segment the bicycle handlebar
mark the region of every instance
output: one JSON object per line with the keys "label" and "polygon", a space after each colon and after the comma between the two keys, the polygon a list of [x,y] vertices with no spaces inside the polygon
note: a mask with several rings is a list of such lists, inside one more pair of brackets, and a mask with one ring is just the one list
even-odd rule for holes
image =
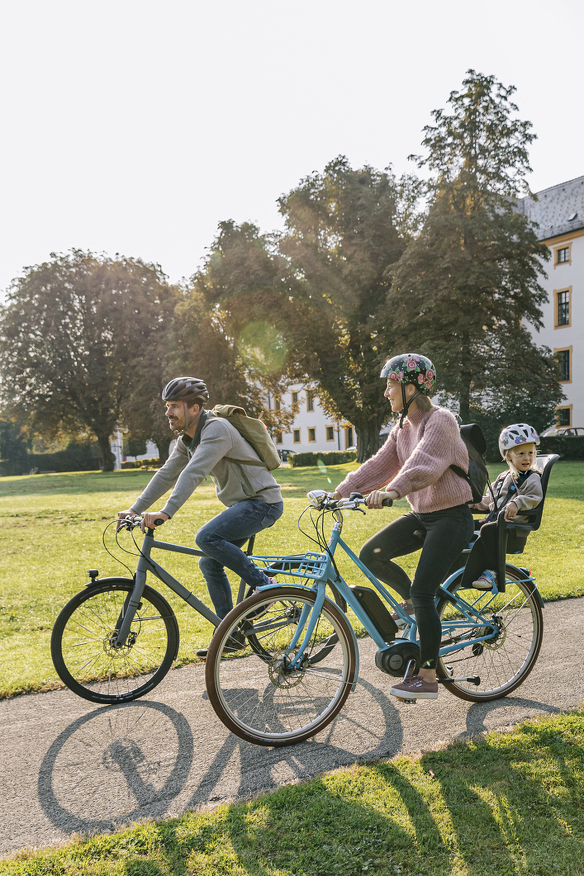
{"label": "bicycle handlebar", "polygon": [[[139,527],[143,519],[143,515],[134,515],[132,516],[128,516],[124,518],[120,518],[118,524],[118,530],[125,527],[128,531],[132,531],[135,527]],[[162,518],[156,518],[154,522],[156,527],[163,525],[167,521]]]}
{"label": "bicycle handlebar", "polygon": [[[366,502],[362,494],[355,492],[351,493],[349,498],[334,499],[332,494],[322,490],[309,491],[307,495],[312,506],[320,510],[361,510],[360,505],[366,505]],[[382,502],[383,506],[390,507],[394,504],[391,497],[387,496]]]}

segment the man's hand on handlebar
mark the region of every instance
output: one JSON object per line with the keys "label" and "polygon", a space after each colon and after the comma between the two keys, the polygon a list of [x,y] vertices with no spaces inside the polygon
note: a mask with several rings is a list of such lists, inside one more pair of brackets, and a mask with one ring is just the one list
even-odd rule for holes
{"label": "man's hand on handlebar", "polygon": [[157,526],[170,519],[169,515],[162,511],[157,512],[148,512],[143,514],[140,528],[143,533],[148,529],[153,529]]}
{"label": "man's hand on handlebar", "polygon": [[131,528],[140,520],[140,526],[142,533],[147,529],[152,529],[170,519],[169,515],[162,511],[158,512],[151,512],[141,515],[132,509],[127,510],[118,512],[118,519],[116,529],[117,532],[123,527],[126,520],[132,520],[133,524]]}
{"label": "man's hand on handlebar", "polygon": [[128,518],[135,518],[139,516],[133,509],[130,509],[118,512],[118,519],[116,527],[116,531],[119,531],[124,525],[124,521]]}

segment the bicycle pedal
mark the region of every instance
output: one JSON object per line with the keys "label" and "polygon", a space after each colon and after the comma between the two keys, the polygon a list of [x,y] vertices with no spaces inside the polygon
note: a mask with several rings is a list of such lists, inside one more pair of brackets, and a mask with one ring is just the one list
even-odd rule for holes
{"label": "bicycle pedal", "polygon": [[418,703],[416,698],[404,698],[398,697],[397,700],[402,703],[414,705]]}

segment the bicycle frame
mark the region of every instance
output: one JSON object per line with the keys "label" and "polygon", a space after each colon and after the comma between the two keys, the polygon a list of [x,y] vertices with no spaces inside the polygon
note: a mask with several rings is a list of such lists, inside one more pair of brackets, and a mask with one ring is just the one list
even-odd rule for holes
{"label": "bicycle frame", "polygon": [[216,627],[220,622],[220,618],[190,591],[151,557],[151,551],[155,549],[194,556],[202,557],[206,555],[201,551],[185,546],[154,540],[154,530],[148,529],[145,533],[134,578],[134,588],[125,608],[124,615],[115,641],[115,645],[123,645],[129,635],[135,612],[139,605],[146,583],[146,577],[148,572],[152,573],[190,606]]}
{"label": "bicycle frame", "polygon": [[[338,511],[339,516],[333,525],[326,552],[322,554],[309,553],[301,557],[297,556],[279,557],[251,556],[253,561],[269,569],[271,576],[284,574],[301,579],[310,579],[315,582],[310,589],[317,589],[317,599],[306,625],[308,610],[304,609],[298,624],[298,630],[290,644],[290,649],[294,650],[302,637],[302,642],[290,664],[291,670],[301,664],[305,649],[313,633],[324,602],[326,582],[332,580],[336,588],[375,643],[380,652],[390,647],[381,636],[363,607],[355,597],[350,587],[334,568],[333,560],[336,550],[339,546],[353,563],[375,588],[381,596],[409,626],[408,635],[402,640],[417,643],[417,623],[409,616],[383,584],[365,566],[341,537],[343,523],[342,514]],[[468,639],[473,645],[490,640],[497,631],[496,626],[485,621],[484,611],[499,593],[496,584],[490,600],[477,611],[474,606],[448,591],[448,586],[464,571],[462,567],[456,571],[440,586],[436,599],[444,598],[451,602],[462,615],[462,619],[443,622],[443,629],[453,632],[458,628],[464,628]],[[466,645],[459,642],[440,648],[440,658],[462,650]],[[258,588],[263,592],[281,585],[276,584]],[[274,561],[283,566],[281,570],[270,567]],[[481,635],[474,635],[475,631],[481,631]]]}

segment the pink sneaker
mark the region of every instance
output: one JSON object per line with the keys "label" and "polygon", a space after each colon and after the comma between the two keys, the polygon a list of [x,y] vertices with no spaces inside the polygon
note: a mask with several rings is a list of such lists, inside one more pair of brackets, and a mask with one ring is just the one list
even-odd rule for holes
{"label": "pink sneaker", "polygon": [[390,694],[401,699],[436,699],[438,696],[438,682],[430,683],[426,681],[419,675],[415,675],[407,678],[405,681],[398,685],[393,686],[390,690]]}

